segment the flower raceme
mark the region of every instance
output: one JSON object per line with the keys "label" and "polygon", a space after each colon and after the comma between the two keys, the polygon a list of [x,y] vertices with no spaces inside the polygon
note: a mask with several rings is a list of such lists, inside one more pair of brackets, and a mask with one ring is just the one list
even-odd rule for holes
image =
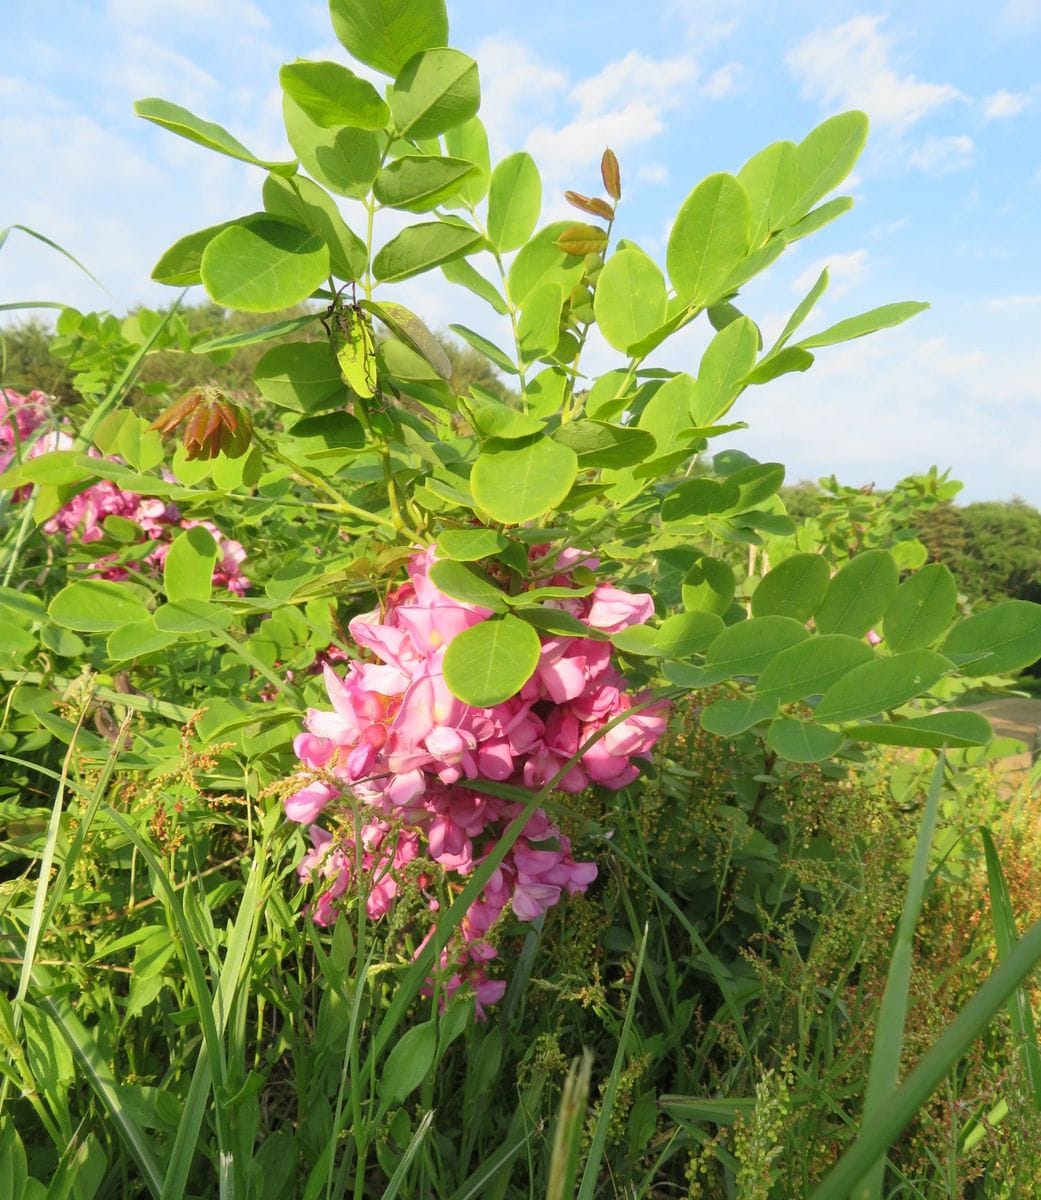
{"label": "flower raceme", "polygon": [[[212,584],[242,595],[251,584],[240,568],[247,555],[241,543],[224,535],[212,522],[182,518],[179,508],[173,503],[123,490],[116,483],[103,479],[73,496],[42,526],[49,535],[62,534],[68,543],[92,544],[105,537],[104,522],[109,515],[125,518],[139,527],[145,538],[156,543],[141,563],[122,566],[99,561],[97,567],[102,578],[116,580],[127,577],[128,569],[161,569],[173,538],[180,530],[202,525],[215,539],[218,554]],[[42,431],[46,426],[54,424],[50,398],[38,390],[24,396],[4,388],[0,393],[0,472],[5,471],[15,458],[23,442],[29,443],[24,458],[34,458],[51,451],[76,449],[73,439],[62,430]],[[26,499],[28,487],[15,493],[16,500]],[[87,452],[100,458],[94,449]]]}
{"label": "flower raceme", "polygon": [[[300,865],[301,880],[314,882],[321,890],[311,914],[321,924],[335,919],[334,903],[352,886],[369,888],[365,903],[370,916],[384,915],[398,894],[401,867],[421,859],[431,868],[418,876],[421,887],[441,873],[469,875],[524,806],[482,794],[465,782],[482,778],[537,791],[560,773],[559,789],[578,793],[594,783],[617,790],[638,777],[634,757],[648,753],[664,731],[667,713],[663,703],[640,708],[612,663],[610,643],[590,636],[543,637],[538,668],[517,695],[488,709],[470,707],[451,694],[441,671],[445,652],[453,637],[491,616],[490,610],[449,598],[431,582],[432,549],[411,559],[408,581],[389,596],[384,611],[355,617],[348,626],[353,642],[376,661],[353,660],[343,678],[328,663],[323,669],[331,710],[311,709],[293,747],[304,768],[284,806],[288,818],[310,827],[312,847]],[[508,905],[516,918],[530,922],[569,893],[585,891],[596,876],[595,864],[574,861],[569,839],[538,809],[464,920],[442,962],[449,993],[466,980],[475,990],[478,1007],[498,998],[506,984],[488,979],[484,966],[496,953],[487,935]],[[596,632],[612,632],[646,621],[653,613],[653,599],[600,584],[589,596],[556,602]],[[314,823],[325,810],[347,812],[349,796],[360,802],[361,825],[346,816],[344,833],[335,837]],[[567,551],[558,557],[555,585],[568,585],[572,568],[596,562]],[[355,879],[360,838],[364,879]],[[583,751],[582,747],[609,723],[611,727]]]}

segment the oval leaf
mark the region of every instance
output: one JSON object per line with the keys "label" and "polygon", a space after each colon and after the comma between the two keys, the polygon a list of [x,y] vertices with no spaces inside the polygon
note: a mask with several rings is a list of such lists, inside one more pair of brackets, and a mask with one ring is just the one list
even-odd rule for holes
{"label": "oval leaf", "polygon": [[448,38],[448,21],[445,0],[410,0],[406,5],[399,0],[330,0],[330,14],[335,35],[355,59],[387,75],[394,76],[414,54],[427,48],[446,45]]}
{"label": "oval leaf", "polygon": [[299,60],[281,67],[279,78],[282,88],[315,124],[327,128],[347,126],[371,130],[383,130],[390,117],[389,107],[372,85],[342,65],[333,62]]}
{"label": "oval leaf", "polygon": [[166,595],[171,600],[193,599],[198,600],[207,600],[211,593],[213,571],[217,556],[217,545],[212,535],[203,526],[195,526],[181,532],[171,543],[164,562],[163,576]]}
{"label": "oval leaf", "polygon": [[445,682],[456,697],[474,707],[483,708],[502,703],[516,694],[533,674],[538,663],[541,649],[538,634],[530,624],[511,615],[500,618],[491,618],[455,636],[448,645],[443,664]]}
{"label": "oval leaf", "polygon": [[776,614],[791,617],[802,622],[808,621],[818,609],[828,589],[830,570],[827,562],[822,556],[814,554],[798,554],[786,559],[762,578],[752,595],[751,607],[754,617]]}
{"label": "oval leaf", "polygon": [[599,328],[610,345],[623,352],[659,327],[665,321],[667,300],[664,276],[653,260],[641,251],[632,248],[616,251],[607,261],[597,281],[594,297],[594,311]]}
{"label": "oval leaf", "polygon": [[289,176],[296,172],[297,165],[296,161],[274,162],[259,159],[221,126],[201,119],[180,106],[158,98],[148,98],[134,102],[134,111],[140,116],[149,121],[211,150],[265,169],[274,173]]}
{"label": "oval leaf", "polygon": [[720,173],[709,177],[696,187],[681,207],[670,234],[667,251],[667,264],[669,275],[678,296],[689,304],[704,306],[720,298],[721,289],[735,268],[749,251],[751,231],[751,210],[748,195],[741,183],[731,175]]}
{"label": "oval leaf", "polygon": [[843,735],[835,731],[804,721],[788,718],[780,718],[771,724],[766,739],[768,747],[785,760],[800,763],[807,763],[821,761],[834,755],[842,745]]}
{"label": "oval leaf", "polygon": [[738,622],[726,628],[709,646],[705,655],[705,667],[718,679],[758,675],[777,654],[809,638],[810,634],[802,624],[784,616],[766,616]]}
{"label": "oval leaf", "polygon": [[878,744],[935,749],[950,748],[961,748],[986,745],[992,740],[993,732],[989,723],[981,714],[972,712],[946,712],[903,721],[872,724],[852,727],[845,731],[847,737]]}
{"label": "oval leaf", "polygon": [[519,524],[543,515],[564,500],[576,478],[578,469],[577,458],[573,450],[543,435],[520,445],[515,442],[487,445],[474,464],[470,479],[474,502],[495,520],[510,524]]}
{"label": "oval leaf", "polygon": [[218,303],[240,311],[269,312],[292,306],[306,299],[319,287],[329,274],[330,260],[328,248],[316,234],[272,219],[247,226],[233,226],[218,234],[206,247],[202,256],[200,273],[207,292]]}
{"label": "oval leaf", "polygon": [[536,227],[541,208],[542,186],[538,169],[532,157],[525,152],[517,152],[502,160],[492,173],[488,201],[488,233],[490,242],[500,253],[516,250],[526,242]]}
{"label": "oval leaf", "polygon": [[958,661],[964,658],[972,659],[959,666],[961,674],[973,677],[1017,671],[1031,665],[1041,657],[1041,605],[1021,600],[1007,600],[962,620],[955,625],[943,644],[943,652]]}
{"label": "oval leaf", "polygon": [[917,649],[888,658],[878,658],[853,669],[829,688],[814,713],[819,721],[843,723],[889,711],[928,691],[937,681],[954,669],[949,658],[929,650]]}
{"label": "oval leaf", "polygon": [[373,271],[377,279],[387,282],[409,278],[478,249],[483,240],[479,232],[464,224],[437,221],[406,227],[382,247],[373,261]]}
{"label": "oval leaf", "polygon": [[822,695],[835,683],[853,669],[874,659],[874,653],[867,642],[840,634],[824,634],[810,639],[781,652],[764,668],[757,685],[757,695],[774,697],[780,704]]}
{"label": "oval leaf", "polygon": [[955,612],[957,604],[957,585],[950,571],[941,563],[932,563],[922,568],[902,583],[885,613],[883,628],[886,643],[895,652],[928,646],[946,630]]}
{"label": "oval leaf", "polygon": [[134,591],[124,585],[109,581],[92,579],[76,581],[67,585],[58,592],[48,607],[48,614],[55,623],[72,630],[87,632],[108,632],[127,624],[146,621],[150,613]]}
{"label": "oval leaf", "polygon": [[443,47],[422,51],[408,60],[395,81],[389,97],[390,110],[397,133],[402,138],[419,139],[432,138],[476,116],[480,103],[480,88],[477,64],[473,59],[458,50]]}
{"label": "oval leaf", "polygon": [[863,636],[880,621],[894,596],[899,585],[899,573],[895,561],[887,551],[871,550],[857,555],[841,568],[831,580],[823,601],[815,617],[815,622],[821,633],[844,633],[854,637]]}
{"label": "oval leaf", "polygon": [[373,187],[375,197],[383,205],[414,212],[429,212],[449,198],[458,195],[465,181],[478,171],[474,164],[458,158],[428,155],[404,155],[383,168],[376,177]]}

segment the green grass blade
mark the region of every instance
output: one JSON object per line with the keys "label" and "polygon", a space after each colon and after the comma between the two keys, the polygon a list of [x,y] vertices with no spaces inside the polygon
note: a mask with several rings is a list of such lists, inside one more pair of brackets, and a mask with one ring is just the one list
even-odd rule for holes
{"label": "green grass blade", "polygon": [[76,1015],[66,998],[49,994],[53,982],[50,972],[38,965],[33,972],[34,982],[40,989],[38,1004],[51,1017],[107,1112],[122,1141],[137,1163],[148,1189],[157,1200],[161,1196],[163,1185],[162,1173],[151,1149],[151,1140],[128,1113],[116,1089],[115,1081],[94,1039]]}
{"label": "green grass blade", "polygon": [[810,1196],[809,1200],[845,1200],[884,1154],[995,1016],[1041,961],[1041,923],[1034,923],[1011,950],[1008,956],[976,992],[870,1123],[865,1122],[857,1139],[847,1150],[829,1174]]}
{"label": "green grass blade", "polygon": [[[902,1054],[913,957],[914,931],[923,902],[929,873],[929,858],[939,807],[945,768],[945,757],[942,752],[937,759],[927,795],[906,894],[894,941],[885,988],[877,1022],[864,1104],[863,1125],[868,1127],[887,1105],[897,1085]],[[885,1147],[868,1177],[863,1180],[854,1196],[854,1200],[881,1200],[885,1165]]]}
{"label": "green grass blade", "polygon": [[573,1200],[585,1117],[588,1104],[593,1056],[587,1048],[580,1059],[574,1060],[564,1083],[552,1149],[546,1200]]}
{"label": "green grass blade", "polygon": [[535,1133],[534,1129],[528,1129],[507,1137],[506,1143],[497,1151],[486,1159],[463,1183],[451,1196],[448,1200],[482,1200],[489,1195],[487,1187],[500,1178],[503,1171],[512,1164],[531,1141]]}
{"label": "green grass blade", "polygon": [[407,1176],[409,1168],[429,1130],[432,1124],[434,1114],[432,1110],[425,1114],[412,1136],[393,1173],[383,1194],[382,1200],[395,1200],[400,1193],[401,1188]]}
{"label": "green grass blade", "polygon": [[578,1194],[578,1200],[593,1200],[601,1163],[606,1146],[620,1076],[625,1062],[644,963],[650,927],[645,926],[635,966],[628,1004],[616,1053],[597,1119]]}
{"label": "green grass blade", "polygon": [[198,1057],[170,1154],[166,1174],[161,1184],[160,1200],[179,1200],[184,1196],[188,1175],[195,1157],[199,1134],[205,1114],[206,1097],[212,1085],[212,1076],[207,1050],[203,1047]]}
{"label": "green grass blade", "polygon": [[[88,705],[83,704],[65,756],[48,824],[29,926],[27,932],[18,985],[13,1002],[13,1027],[17,1032],[21,1019],[21,1010],[31,982],[37,948],[46,927],[45,917],[49,910],[53,912],[53,905],[48,909],[47,902],[51,876],[67,784],[69,769],[75,750],[78,736],[86,716]],[[118,754],[118,748],[114,747],[109,756],[110,761]],[[6,1096],[6,1085],[2,1091]]]}
{"label": "green grass blade", "polygon": [[[993,838],[988,829],[981,827],[980,834],[983,842],[996,944],[999,963],[1006,960],[1017,940],[1016,926],[1005,877]],[[1009,1012],[1013,1033],[1019,1050],[1025,1078],[1028,1082],[1035,1111],[1041,1111],[1041,1052],[1038,1047],[1035,1021],[1028,993],[1025,988],[1017,988],[1009,1003]]]}
{"label": "green grass blade", "polygon": [[[13,224],[0,231],[0,249],[4,245],[11,231],[17,230],[38,241],[59,253],[70,261],[82,271],[108,295],[112,296],[110,292],[90,270],[73,255],[59,244],[41,233],[21,224]],[[67,307],[61,305],[57,307]]]}

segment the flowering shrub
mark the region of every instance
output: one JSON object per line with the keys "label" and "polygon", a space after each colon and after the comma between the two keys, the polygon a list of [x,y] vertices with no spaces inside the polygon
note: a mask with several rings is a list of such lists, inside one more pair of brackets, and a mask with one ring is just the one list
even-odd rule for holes
{"label": "flowering shrub", "polygon": [[[139,562],[112,564],[110,555],[99,558],[92,567],[104,580],[123,580],[132,572],[161,571],[173,537],[179,530],[202,527],[212,535],[218,549],[212,581],[214,586],[242,595],[251,585],[241,568],[247,554],[241,543],[224,535],[212,521],[184,519],[175,503],[124,490],[118,483],[103,479],[78,491],[42,525],[47,534],[62,534],[68,544],[90,545],[105,538],[104,521],[109,517],[120,517],[138,527],[143,537],[153,544]],[[36,390],[25,396],[7,389],[0,390],[0,471],[5,470],[19,454],[22,443],[28,443],[27,458],[32,459],[53,451],[70,451],[76,448],[72,435],[57,425],[49,396]],[[20,488],[14,498],[24,500],[30,489]],[[101,459],[101,453],[91,446],[87,454]]]}
{"label": "flowering shrub", "polygon": [[[327,664],[323,674],[332,710],[308,709],[305,731],[294,740],[295,753],[307,769],[284,804],[287,817],[310,827],[312,847],[300,865],[300,876],[322,888],[311,913],[323,925],[335,919],[334,903],[353,883],[365,889],[368,915],[382,917],[398,895],[401,868],[422,858],[431,865],[419,878],[422,886],[439,874],[467,876],[523,806],[455,784],[480,778],[536,790],[552,782],[564,792],[580,792],[594,783],[616,790],[637,779],[634,757],[649,753],[666,726],[666,705],[628,694],[604,635],[644,622],[653,614],[653,599],[599,583],[587,597],[555,603],[589,628],[589,636],[543,637],[537,669],[515,697],[483,709],[467,705],[454,696],[444,680],[443,657],[453,637],[491,617],[491,610],[446,596],[429,578],[435,553],[429,549],[411,557],[407,582],[391,593],[383,610],[353,618],[348,628],[353,641],[378,661],[353,661],[343,679]],[[541,809],[535,812],[457,930],[453,948],[443,953],[441,966],[452,970],[446,988],[450,994],[464,978],[474,985],[479,1006],[500,997],[505,983],[487,980],[483,965],[497,954],[487,937],[508,904],[518,919],[530,922],[569,893],[584,891],[596,876],[596,866],[574,861],[569,840]],[[558,554],[552,585],[565,588],[576,565],[594,569],[597,560],[572,552]],[[341,817],[336,836],[313,823],[322,814]],[[355,878],[359,860],[365,880]]]}

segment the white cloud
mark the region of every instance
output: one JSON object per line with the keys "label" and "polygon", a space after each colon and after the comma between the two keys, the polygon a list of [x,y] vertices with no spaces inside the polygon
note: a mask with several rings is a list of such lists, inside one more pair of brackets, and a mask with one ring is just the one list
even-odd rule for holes
{"label": "white cloud", "polygon": [[998,312],[1030,308],[1041,307],[1041,294],[1012,294],[1007,296],[988,299],[985,303],[985,309]]}
{"label": "white cloud", "polygon": [[495,37],[483,40],[478,46],[475,55],[480,65],[482,86],[481,118],[487,130],[494,157],[517,149],[530,127],[554,111],[567,85],[567,75],[561,70],[537,60],[525,43],[509,37]]}
{"label": "white cloud", "polygon": [[999,25],[1001,29],[1009,33],[1017,33],[1028,31],[1041,22],[1041,0],[1005,0],[999,19]]}
{"label": "white cloud", "polygon": [[973,164],[975,147],[972,137],[956,135],[929,139],[908,156],[908,164],[929,174],[943,174],[967,168]]}
{"label": "white cloud", "polygon": [[702,95],[714,100],[722,99],[737,92],[739,88],[744,69],[740,62],[730,62],[712,72],[706,79],[701,88]]}
{"label": "white cloud", "polygon": [[889,221],[880,223],[872,227],[868,232],[868,236],[873,239],[883,240],[901,231],[910,224],[910,218],[906,216]]}
{"label": "white cloud", "polygon": [[876,123],[898,131],[904,130],[935,110],[961,97],[959,90],[951,84],[921,81],[911,74],[899,74],[890,61],[894,39],[882,31],[883,17],[862,15],[836,26],[816,30],[800,41],[786,56],[787,66],[801,82],[802,93],[829,107],[864,108]]}
{"label": "white cloud", "polygon": [[870,270],[868,264],[869,252],[863,248],[844,253],[838,253],[822,257],[809,264],[792,283],[792,290],[800,294],[806,293],[812,286],[824,268],[828,268],[829,274],[828,296],[833,299],[840,297],[867,280]]}
{"label": "white cloud", "polygon": [[209,0],[179,0],[172,4],[167,0],[107,0],[108,17],[121,28],[145,29],[154,32],[161,29],[183,36],[187,32],[204,39],[211,36],[216,28],[229,28],[239,31],[245,30],[266,31],[270,25],[268,18],[252,0],[222,0],[218,5]]}
{"label": "white cloud", "polygon": [[637,182],[655,186],[667,184],[670,177],[668,168],[662,163],[656,161],[640,165],[635,172],[635,178]]}
{"label": "white cloud", "polygon": [[712,46],[730,37],[739,27],[745,16],[748,5],[745,0],[668,0],[666,7],[667,14],[682,23],[688,37],[702,48]]}
{"label": "white cloud", "polygon": [[1011,92],[1005,89],[1001,89],[995,93],[987,97],[982,101],[983,113],[986,119],[990,120],[1011,117],[1017,115],[1031,104],[1032,98],[1029,93]]}
{"label": "white cloud", "polygon": [[579,82],[572,91],[579,108],[577,116],[561,125],[542,124],[530,131],[525,147],[537,160],[545,178],[575,186],[577,170],[599,160],[604,148],[610,145],[619,155],[655,137],[665,129],[664,113],[680,103],[697,78],[697,65],[691,57],[684,55],[658,60],[649,59],[636,52],[631,52],[622,59],[608,65],[595,75]]}

